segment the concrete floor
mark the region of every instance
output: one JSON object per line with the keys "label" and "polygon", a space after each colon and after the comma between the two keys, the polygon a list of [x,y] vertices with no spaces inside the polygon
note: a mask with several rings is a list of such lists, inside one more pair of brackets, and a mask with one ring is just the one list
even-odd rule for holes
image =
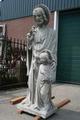
{"label": "concrete floor", "polygon": [[[47,119],[48,120],[72,120],[70,119],[75,120],[80,120],[80,85],[64,84],[54,84],[56,85],[52,85],[52,97],[54,94],[55,98],[53,101],[55,104],[66,98],[69,98],[71,101],[72,102],[66,105],[62,108],[54,115]],[[17,113],[17,110],[15,105],[11,105],[10,102],[11,99],[17,97],[15,96],[20,96],[27,95],[27,88],[18,88],[20,89],[10,90],[4,91],[0,91],[0,120],[33,120],[34,117],[33,116],[26,113],[20,114]]]}

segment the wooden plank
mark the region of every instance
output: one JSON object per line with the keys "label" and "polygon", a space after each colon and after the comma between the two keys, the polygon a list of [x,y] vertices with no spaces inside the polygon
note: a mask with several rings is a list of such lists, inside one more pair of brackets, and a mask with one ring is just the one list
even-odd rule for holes
{"label": "wooden plank", "polygon": [[69,99],[65,99],[63,100],[55,105],[55,107],[56,105],[58,109],[59,109],[67,104],[71,102],[71,100]]}
{"label": "wooden plank", "polygon": [[20,102],[26,98],[25,96],[19,96],[21,97],[17,97],[11,100],[10,101],[10,102],[12,105],[20,103]]}

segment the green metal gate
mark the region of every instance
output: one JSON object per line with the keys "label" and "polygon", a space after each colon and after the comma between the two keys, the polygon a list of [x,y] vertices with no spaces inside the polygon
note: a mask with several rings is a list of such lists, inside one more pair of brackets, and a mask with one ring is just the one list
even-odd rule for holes
{"label": "green metal gate", "polygon": [[59,33],[58,48],[58,60],[57,75],[57,81],[62,82],[75,83],[80,84],[80,9],[73,11],[69,11],[61,12],[59,18]]}

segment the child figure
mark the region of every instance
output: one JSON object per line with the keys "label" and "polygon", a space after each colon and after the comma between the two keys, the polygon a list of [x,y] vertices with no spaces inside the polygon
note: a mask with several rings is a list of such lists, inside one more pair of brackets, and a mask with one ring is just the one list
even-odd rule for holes
{"label": "child figure", "polygon": [[39,67],[39,71],[37,80],[36,95],[36,101],[35,99],[36,103],[35,101],[36,106],[35,109],[37,109],[41,111],[42,114],[43,112],[45,116],[46,116],[51,113],[54,112],[55,112],[56,108],[53,104],[51,100],[51,84],[53,81],[53,74],[55,63],[55,62],[52,57],[50,51],[46,50],[45,49],[42,53],[41,51],[40,58],[38,59],[41,59],[37,62],[40,64]]}

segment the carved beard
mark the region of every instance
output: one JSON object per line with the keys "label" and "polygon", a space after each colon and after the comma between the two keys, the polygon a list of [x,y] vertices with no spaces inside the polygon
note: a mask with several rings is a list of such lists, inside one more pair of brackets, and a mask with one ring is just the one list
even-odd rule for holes
{"label": "carved beard", "polygon": [[46,24],[44,23],[48,21],[44,11],[43,9],[39,7],[39,8],[34,9],[33,12],[34,19],[38,26],[42,26]]}

